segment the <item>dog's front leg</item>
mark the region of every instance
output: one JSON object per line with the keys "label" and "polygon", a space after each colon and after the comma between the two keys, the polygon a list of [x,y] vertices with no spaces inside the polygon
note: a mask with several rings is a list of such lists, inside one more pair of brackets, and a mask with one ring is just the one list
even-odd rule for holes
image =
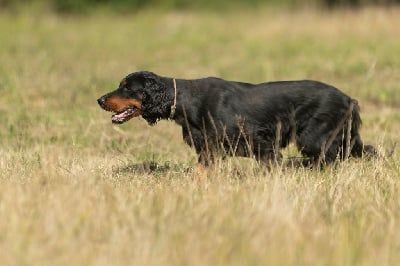
{"label": "dog's front leg", "polygon": [[263,165],[265,165],[270,171],[271,166],[274,165],[279,165],[282,161],[283,156],[282,155],[280,151],[272,148],[264,148],[263,150],[259,151],[255,151],[257,161]]}
{"label": "dog's front leg", "polygon": [[206,149],[202,149],[198,152],[198,164],[203,165],[201,166],[207,167],[214,163],[215,161],[215,157],[213,153]]}
{"label": "dog's front leg", "polygon": [[215,161],[214,155],[212,151],[213,147],[212,143],[204,138],[204,137],[201,131],[194,127],[182,126],[182,132],[184,141],[190,146],[195,148],[196,152],[198,156],[198,164],[203,166],[201,167],[207,167]]}

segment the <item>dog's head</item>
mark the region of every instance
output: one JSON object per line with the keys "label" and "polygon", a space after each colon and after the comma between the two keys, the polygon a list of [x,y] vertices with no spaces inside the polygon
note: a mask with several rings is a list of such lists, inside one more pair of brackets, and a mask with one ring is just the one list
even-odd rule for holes
{"label": "dog's head", "polygon": [[140,115],[151,125],[155,124],[158,120],[167,118],[171,110],[171,102],[173,102],[173,94],[167,92],[167,87],[161,77],[151,72],[142,71],[129,74],[120,83],[117,89],[99,98],[98,103],[104,110],[114,112],[111,119],[113,123],[120,124]]}

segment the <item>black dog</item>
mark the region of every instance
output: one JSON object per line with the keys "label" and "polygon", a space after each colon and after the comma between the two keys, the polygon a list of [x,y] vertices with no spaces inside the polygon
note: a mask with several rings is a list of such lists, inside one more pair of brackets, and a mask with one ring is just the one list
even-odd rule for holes
{"label": "black dog", "polygon": [[112,123],[122,123],[140,115],[151,125],[162,119],[171,119],[181,126],[185,142],[196,149],[201,164],[207,165],[214,160],[216,154],[221,153],[239,156],[254,157],[261,162],[268,164],[281,158],[280,149],[286,147],[291,141],[295,142],[299,151],[315,165],[332,162],[338,159],[342,160],[350,156],[376,155],[375,149],[369,145],[364,146],[359,134],[361,121],[357,102],[334,87],[320,82],[307,80],[301,81],[288,81],[253,84],[229,81],[211,77],[193,80],[187,80],[162,77],[150,72],[143,71],[130,74],[122,80],[117,89],[99,98],[98,103],[104,109],[115,113],[112,117]]}

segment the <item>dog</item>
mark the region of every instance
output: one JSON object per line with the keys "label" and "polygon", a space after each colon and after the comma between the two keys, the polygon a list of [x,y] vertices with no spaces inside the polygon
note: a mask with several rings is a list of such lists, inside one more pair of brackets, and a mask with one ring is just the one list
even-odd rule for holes
{"label": "dog", "polygon": [[363,144],[359,132],[361,124],[360,111],[357,101],[351,98],[333,86],[321,82],[309,80],[269,82],[258,84],[230,81],[213,77],[189,80],[163,77],[149,71],[141,71],[130,74],[122,79],[117,89],[99,98],[98,103],[104,110],[114,112],[111,119],[114,124],[122,124],[135,117],[142,116],[150,125],[154,125],[160,120],[171,119],[182,127],[183,140],[196,150],[199,164],[206,166],[214,162],[218,154],[251,157],[268,166],[273,162],[280,162],[282,158],[280,149],[285,148],[290,142],[294,142],[308,164],[320,166],[351,157],[375,156],[377,152],[373,146]]}

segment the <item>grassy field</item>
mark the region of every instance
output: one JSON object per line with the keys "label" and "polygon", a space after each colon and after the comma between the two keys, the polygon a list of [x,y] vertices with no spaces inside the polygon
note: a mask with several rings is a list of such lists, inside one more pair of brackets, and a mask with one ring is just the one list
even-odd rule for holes
{"label": "grassy field", "polygon": [[[180,128],[170,122],[161,122],[153,128],[138,118],[121,126],[111,126],[110,115],[97,106],[96,99],[117,86],[120,79],[129,72],[146,69],[162,75],[184,78],[218,76],[228,79],[253,82],[309,78],[331,83],[359,100],[362,109],[364,141],[378,147],[385,155],[400,138],[400,9],[370,9],[329,13],[310,11],[291,11],[259,10],[225,13],[144,11],[131,15],[102,14],[60,17],[52,14],[0,13],[0,265],[396,265],[400,259],[400,157],[397,150],[391,158],[372,161],[354,160],[320,171],[282,166],[267,172],[252,160],[234,158],[219,162],[201,179],[192,169],[196,167],[196,155],[182,142]],[[288,157],[297,155],[292,147],[284,152]]]}

